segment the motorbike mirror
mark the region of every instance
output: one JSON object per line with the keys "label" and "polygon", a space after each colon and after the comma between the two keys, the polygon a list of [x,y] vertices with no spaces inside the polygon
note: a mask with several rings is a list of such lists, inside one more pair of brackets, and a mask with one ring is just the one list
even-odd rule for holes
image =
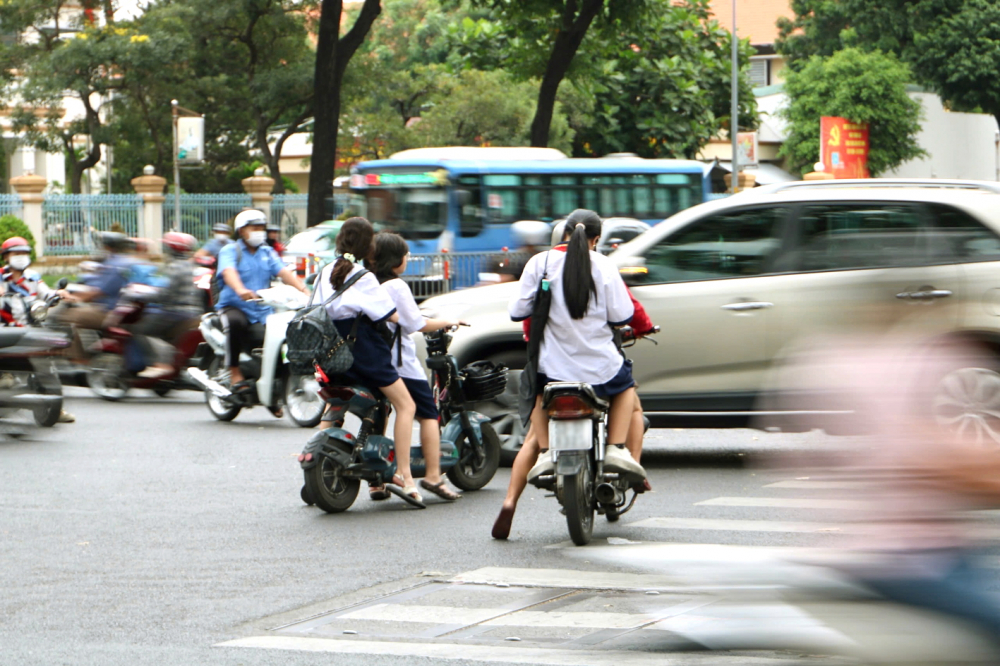
{"label": "motorbike mirror", "polygon": [[56,287],[61,290],[66,288],[68,286],[69,282],[67,278],[65,277],[61,277],[57,283]]}
{"label": "motorbike mirror", "polygon": [[319,272],[311,274],[305,278],[305,283],[310,286],[314,285],[318,278]]}

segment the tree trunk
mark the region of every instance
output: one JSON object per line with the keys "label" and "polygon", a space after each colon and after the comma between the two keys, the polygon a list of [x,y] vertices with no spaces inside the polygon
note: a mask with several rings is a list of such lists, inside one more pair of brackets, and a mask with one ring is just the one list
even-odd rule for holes
{"label": "tree trunk", "polygon": [[548,147],[549,135],[558,89],[568,70],[590,26],[603,6],[604,0],[584,0],[577,15],[570,15],[571,9],[567,9],[567,14],[563,18],[563,28],[557,33],[540,87],[536,113],[532,123],[530,135],[531,147]]}
{"label": "tree trunk", "polygon": [[340,24],[344,0],[322,0],[318,36],[314,82],[315,95],[314,104],[313,147],[310,166],[307,226],[315,226],[325,219],[325,201],[332,193],[332,182],[335,174],[337,139],[339,129],[340,99],[340,90],[344,72],[348,63],[368,33],[372,24],[381,11],[380,0],[366,0],[353,27],[345,36],[339,37]]}

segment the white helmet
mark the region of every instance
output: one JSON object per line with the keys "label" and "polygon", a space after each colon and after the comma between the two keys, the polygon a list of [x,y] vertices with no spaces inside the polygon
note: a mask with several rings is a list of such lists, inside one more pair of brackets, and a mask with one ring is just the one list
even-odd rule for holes
{"label": "white helmet", "polygon": [[511,234],[519,246],[543,246],[548,243],[550,231],[547,223],[539,221],[525,220],[515,222],[511,226]]}
{"label": "white helmet", "polygon": [[235,231],[239,231],[243,227],[249,224],[253,225],[254,224],[266,225],[267,219],[265,215],[262,211],[252,209],[242,211],[235,217],[234,224]]}
{"label": "white helmet", "polygon": [[553,246],[557,245],[563,242],[563,240],[565,233],[565,229],[567,220],[564,218],[554,223],[552,227],[550,243]]}

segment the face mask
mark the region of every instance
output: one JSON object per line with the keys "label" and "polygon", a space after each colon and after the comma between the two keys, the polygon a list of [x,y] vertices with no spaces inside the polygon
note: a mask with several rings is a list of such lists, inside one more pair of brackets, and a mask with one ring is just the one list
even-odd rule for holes
{"label": "face mask", "polygon": [[216,233],[215,238],[219,240],[227,240],[231,237],[230,236],[226,234],[217,234]]}
{"label": "face mask", "polygon": [[264,243],[266,239],[266,231],[252,231],[246,240],[246,244],[251,247],[257,247]]}
{"label": "face mask", "polygon": [[9,263],[10,267],[16,270],[22,271],[30,265],[31,261],[29,255],[18,255],[11,257]]}

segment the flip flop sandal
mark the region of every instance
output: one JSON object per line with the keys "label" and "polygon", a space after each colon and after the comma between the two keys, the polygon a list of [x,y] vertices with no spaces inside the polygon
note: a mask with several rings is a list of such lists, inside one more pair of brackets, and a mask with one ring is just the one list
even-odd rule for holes
{"label": "flip flop sandal", "polygon": [[386,488],[385,484],[369,484],[369,491],[370,499],[377,501],[388,499],[391,493]]}
{"label": "flip flop sandal", "polygon": [[280,407],[268,407],[268,409],[273,416],[280,419],[284,416],[283,408],[279,406]]}
{"label": "flip flop sandal", "polygon": [[417,491],[415,486],[408,486],[401,489],[398,486],[386,484],[386,489],[393,494],[396,495],[412,506],[424,510],[426,506],[423,502],[421,497]]}
{"label": "flip flop sandal", "polygon": [[436,484],[432,484],[422,479],[420,483],[421,488],[428,491],[433,494],[446,501],[452,502],[461,498],[461,494],[457,493],[453,491],[445,485],[445,481],[443,480]]}
{"label": "flip flop sandal", "polygon": [[509,537],[512,521],[515,510],[503,507],[495,522],[491,534],[494,539],[505,540]]}

